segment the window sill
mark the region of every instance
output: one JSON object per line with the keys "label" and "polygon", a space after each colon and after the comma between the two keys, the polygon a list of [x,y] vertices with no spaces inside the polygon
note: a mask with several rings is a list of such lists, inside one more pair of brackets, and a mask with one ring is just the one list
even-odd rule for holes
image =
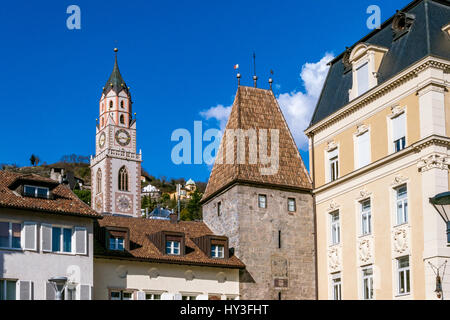
{"label": "window sill", "polygon": [[403,299],[411,296],[411,292],[408,293],[400,294],[398,294],[394,295],[394,298]]}
{"label": "window sill", "polygon": [[409,226],[409,222],[404,222],[406,223],[398,224],[394,225],[394,228],[398,228],[404,226]]}
{"label": "window sill", "polygon": [[[0,250],[3,251],[9,251],[20,252],[24,252],[25,250],[26,249],[18,248],[12,248],[0,247]],[[32,251],[34,250],[30,250],[28,251]]]}

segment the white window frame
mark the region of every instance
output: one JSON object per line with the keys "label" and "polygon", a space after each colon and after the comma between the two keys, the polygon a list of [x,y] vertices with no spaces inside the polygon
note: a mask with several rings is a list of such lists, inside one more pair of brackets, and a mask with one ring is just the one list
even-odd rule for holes
{"label": "white window frame", "polygon": [[[118,237],[110,236],[109,238],[110,240],[108,244],[109,250],[116,251],[125,251],[125,239],[122,237]],[[121,239],[123,243],[122,244],[123,249],[119,249],[119,239]],[[110,243],[111,245],[111,239],[114,239],[114,248],[111,248]]]}
{"label": "white window frame", "polygon": [[[109,300],[114,300],[116,301],[123,300],[134,300],[134,296],[133,294],[134,292],[130,290],[124,289],[112,289],[111,291],[110,289]],[[112,293],[114,292],[119,293],[119,297],[118,299],[114,298],[114,299],[112,297]],[[130,294],[131,294],[131,298],[129,299],[125,299],[124,296],[125,293]]]}
{"label": "white window frame", "polygon": [[35,188],[35,193],[34,198],[41,198],[43,197],[38,197],[38,189],[45,189],[47,192],[46,199],[48,199],[49,198],[50,190],[48,187],[44,187],[29,185],[24,185],[24,189],[23,191],[25,196],[31,196],[25,193],[25,188],[27,187],[31,188]]}
{"label": "white window frame", "polygon": [[[288,198],[288,212],[293,213],[297,211],[296,200],[295,198]],[[293,211],[291,205],[291,204],[293,204]]]}
{"label": "white window frame", "polygon": [[[360,224],[361,228],[360,232],[361,236],[366,236],[372,234],[372,202],[370,198],[363,200],[359,202],[360,218]],[[364,209],[364,204],[366,203],[369,202],[369,209]]]}
{"label": "white window frame", "polygon": [[[403,184],[394,188],[395,208],[394,212],[395,216],[394,218],[395,222],[396,227],[397,226],[410,223],[409,222],[409,218],[408,209],[409,209],[408,202],[408,186],[407,184]],[[403,205],[402,206],[402,215],[403,221],[399,221],[398,208],[399,204]],[[399,189],[401,189],[402,188],[406,188],[406,196],[399,198]],[[405,207],[405,203],[406,205],[406,210]]]}
{"label": "white window frame", "polygon": [[[331,150],[326,150],[326,162],[327,174],[328,182],[332,182],[338,180],[339,178],[339,171],[340,173],[339,166],[339,147],[338,147]],[[336,156],[331,157],[332,153],[336,153]],[[333,179],[333,171],[335,174],[335,179]],[[332,164],[334,164],[334,170],[332,170]]]}
{"label": "white window frame", "polygon": [[[371,68],[369,59],[365,59],[359,63],[355,66],[355,70],[356,86],[356,97],[357,97],[361,96],[367,92],[371,89],[370,80],[370,70]],[[367,89],[366,90],[362,92],[361,89],[361,83],[359,75],[360,75],[359,70],[363,68],[365,66],[367,66],[367,86],[366,84]]]}
{"label": "white window frame", "polygon": [[[74,244],[76,244],[75,233],[74,227],[65,225],[49,225],[51,228],[51,247],[52,247],[50,252],[56,254],[74,254],[75,252],[74,248]],[[63,251],[64,239],[63,229],[70,229],[71,231],[71,251],[69,252]],[[53,248],[53,228],[57,228],[61,229],[60,240],[60,251],[54,251]]]}
{"label": "white window frame", "polygon": [[[9,235],[8,242],[8,247],[0,247],[0,250],[8,250],[23,251],[24,243],[24,232],[23,223],[18,221],[12,220],[0,220],[1,223],[8,223],[8,237]],[[21,228],[20,239],[20,248],[13,248],[12,245],[12,224],[19,224]]]}
{"label": "white window frame", "polygon": [[[402,296],[411,294],[411,271],[410,256],[404,256],[396,259],[397,269],[396,276],[397,274],[397,294],[398,296]],[[402,259],[407,259],[408,261],[408,266],[406,267],[400,267],[400,263]],[[404,282],[405,287],[406,291],[409,286],[409,291],[401,292],[401,283],[402,277]],[[407,278],[407,273],[409,273],[409,281],[407,281],[408,277]]]}
{"label": "white window frame", "polygon": [[388,145],[389,153],[392,154],[402,151],[396,151],[395,149],[394,134],[394,119],[400,116],[404,116],[404,130],[405,128],[404,136],[405,138],[404,147],[403,151],[408,145],[408,140],[407,133],[408,129],[407,125],[408,125],[407,121],[408,117],[407,111],[407,107],[405,106],[402,107],[398,105],[394,109],[393,107],[393,112],[387,116],[388,138]]}
{"label": "white window frame", "polygon": [[223,259],[224,257],[225,247],[222,245],[211,245],[211,256],[212,258]]}
{"label": "white window frame", "polygon": [[198,295],[188,294],[182,294],[182,299],[180,300],[197,300]]}
{"label": "white window frame", "polygon": [[[368,165],[372,162],[371,151],[371,133],[370,129],[367,128],[365,131],[356,133],[354,136],[354,166],[355,170],[361,169],[362,168]],[[368,151],[368,162],[366,163],[361,163],[361,151],[359,141],[360,138],[367,134],[368,140],[368,150],[363,150],[364,152]]]}
{"label": "white window frame", "polygon": [[331,275],[331,283],[332,299],[335,300],[342,300],[342,277],[340,272]]}
{"label": "white window frame", "polygon": [[[340,212],[341,211],[337,210],[329,213],[330,219],[330,244],[332,245],[336,245],[340,244],[341,240],[341,229],[340,220],[341,222],[340,216]],[[336,216],[338,217],[337,222],[332,219]]]}
{"label": "white window frame", "polygon": [[[167,249],[165,250],[166,254],[171,255],[181,255],[181,242],[179,241],[169,240],[171,241],[166,241],[165,248]],[[175,253],[175,249],[178,249],[178,253]],[[177,246],[175,246],[175,243],[179,245]],[[170,243],[170,246],[168,246],[168,243]],[[170,249],[169,253],[168,250],[168,249]]]}
{"label": "white window frame", "polygon": [[[263,194],[259,194],[258,197],[258,208],[265,209],[267,209],[267,195]],[[262,201],[260,200],[265,199]],[[262,205],[263,203],[263,207]]]}
{"label": "white window frame", "polygon": [[[373,266],[367,266],[362,268],[361,272],[362,282],[362,299],[365,300],[373,300],[374,298],[374,290],[373,286],[374,280],[373,278],[374,274],[374,270]],[[366,279],[367,281],[369,295],[370,296],[366,297]],[[371,270],[371,275],[365,275],[365,270]]]}

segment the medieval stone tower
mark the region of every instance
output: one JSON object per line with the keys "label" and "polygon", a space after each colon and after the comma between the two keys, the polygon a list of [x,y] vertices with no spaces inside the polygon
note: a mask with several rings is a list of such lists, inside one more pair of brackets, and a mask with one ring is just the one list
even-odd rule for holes
{"label": "medieval stone tower", "polygon": [[246,264],[246,269],[240,272],[240,287],[241,299],[253,300],[258,299],[316,299],[315,244],[312,186],[309,176],[274,95],[270,90],[239,86],[217,157],[203,199],[203,219],[215,234],[227,235],[230,239],[230,248],[234,248],[236,256]]}
{"label": "medieval stone tower", "polygon": [[134,216],[140,216],[141,203],[140,199],[141,181],[141,154],[136,152],[136,121],[132,115],[132,101],[130,92],[120,73],[117,61],[117,49],[115,49],[116,54],[114,67],[112,73],[103,90],[99,105],[99,120],[96,127],[96,155],[91,160],[92,208],[98,212]]}

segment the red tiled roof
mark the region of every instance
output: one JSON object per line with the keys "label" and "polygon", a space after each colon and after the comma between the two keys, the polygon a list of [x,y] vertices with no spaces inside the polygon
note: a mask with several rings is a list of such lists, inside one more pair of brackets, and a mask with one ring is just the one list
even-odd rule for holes
{"label": "red tiled roof", "polygon": [[[204,202],[234,182],[256,183],[262,185],[310,190],[312,186],[311,180],[276,99],[272,91],[256,88],[240,86],[237,91],[235,99],[220,146],[219,153],[224,156],[223,164],[215,163],[202,201]],[[225,159],[226,149],[230,142],[225,142],[227,130],[240,129],[246,130],[253,129],[257,131],[261,129],[279,129],[279,162],[278,171],[271,175],[261,175],[261,169],[270,166],[261,164],[259,160],[257,164],[250,164],[248,158],[249,143],[246,141],[246,164],[228,164]],[[266,148],[270,151],[270,133],[268,135],[269,141]],[[236,159],[237,149],[236,144],[233,151]],[[257,150],[259,150],[259,139],[257,139]]]}
{"label": "red tiled roof", "polygon": [[[0,171],[0,207],[23,209],[35,211],[40,211],[65,215],[72,215],[89,217],[94,218],[100,218],[102,217],[76,196],[71,190],[55,181],[35,174],[23,174],[4,171]],[[45,185],[49,186],[53,195],[53,199],[47,199],[28,197],[22,196],[13,189],[21,183],[32,184],[33,182],[37,185]]]}
{"label": "red tiled roof", "polygon": [[[177,223],[172,223],[167,220],[158,220],[128,217],[124,217],[105,215],[103,219],[98,221],[98,225],[96,225],[96,236],[94,254],[95,258],[106,258],[147,261],[151,262],[194,265],[229,268],[244,268],[245,266],[235,255],[231,256],[227,259],[213,259],[206,254],[191,240],[206,235],[212,235],[211,230],[202,222],[194,222],[180,221]],[[185,255],[180,256],[166,255],[160,251],[149,236],[160,232],[171,232],[184,233],[186,250]],[[104,228],[107,227],[114,227],[127,228],[129,232],[130,245],[128,251],[111,251],[106,249],[105,244],[105,239],[98,239],[105,233],[99,232],[99,228]]]}

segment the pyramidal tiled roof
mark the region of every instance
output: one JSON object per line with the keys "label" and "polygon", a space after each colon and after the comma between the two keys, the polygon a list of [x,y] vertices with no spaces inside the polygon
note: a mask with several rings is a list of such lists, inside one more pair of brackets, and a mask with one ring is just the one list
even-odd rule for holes
{"label": "pyramidal tiled roof", "polygon": [[[223,160],[220,164],[216,159],[202,202],[206,201],[216,194],[235,183],[248,183],[266,186],[308,190],[312,188],[311,180],[276,99],[272,91],[251,87],[239,86],[236,95],[219,150],[219,155],[223,155]],[[260,150],[259,141],[260,129],[267,129],[267,152],[270,156],[271,144],[271,138],[270,129],[277,129],[279,133],[279,159],[278,170],[273,174],[267,175],[263,174],[261,169],[270,167],[270,164],[264,166],[259,159],[255,165],[249,161],[249,148],[248,141],[246,141],[246,160],[244,164],[236,164],[237,144],[235,140],[234,152],[235,164],[228,164],[226,147],[231,143],[226,141],[227,131],[234,129],[241,129],[246,130],[255,129],[258,134],[257,146]]]}
{"label": "pyramidal tiled roof", "polygon": [[123,89],[128,95],[129,93],[128,88],[125,82],[122,77],[118,66],[117,57],[117,52],[115,56],[115,61],[114,65],[113,70],[109,78],[104,87],[103,92],[105,96],[112,90],[117,94],[119,94]]}

